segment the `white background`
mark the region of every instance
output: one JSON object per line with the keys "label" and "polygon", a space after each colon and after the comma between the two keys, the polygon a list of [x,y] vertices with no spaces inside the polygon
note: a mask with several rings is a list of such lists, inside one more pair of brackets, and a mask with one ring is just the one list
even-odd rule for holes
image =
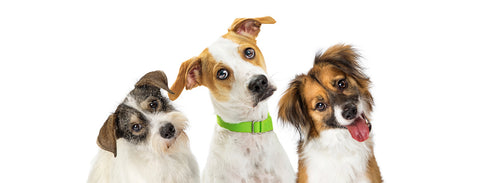
{"label": "white background", "polygon": [[[479,132],[480,125],[478,55],[480,36],[479,5],[473,1],[402,1],[396,2],[374,1],[326,1],[308,2],[279,1],[261,2],[256,1],[208,2],[160,1],[90,0],[76,1],[50,0],[38,1],[6,0],[0,2],[0,143],[0,182],[85,182],[93,159],[98,150],[95,142],[100,127],[143,74],[155,70],[165,71],[172,85],[181,62],[197,55],[225,32],[236,17],[256,17],[270,15],[278,21],[275,25],[263,25],[257,42],[264,55],[269,73],[279,89],[269,100],[269,108],[273,118],[275,130],[296,169],[296,141],[298,137],[292,127],[277,124],[277,103],[288,83],[297,74],[306,72],[311,68],[315,52],[338,43],[353,44],[363,56],[362,63],[373,82],[372,91],[376,104],[372,120],[377,160],[385,182],[480,182],[478,174],[480,161]],[[206,87],[200,87],[184,93],[174,104],[189,117],[191,125],[188,131],[191,141],[191,148],[203,170],[216,120]]]}

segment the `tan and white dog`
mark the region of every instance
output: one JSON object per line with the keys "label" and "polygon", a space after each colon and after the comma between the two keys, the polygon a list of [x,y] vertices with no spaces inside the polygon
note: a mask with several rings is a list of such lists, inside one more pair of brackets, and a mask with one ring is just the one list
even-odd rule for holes
{"label": "tan and white dog", "polygon": [[359,56],[351,46],[345,45],[335,45],[316,58],[312,69],[306,74],[297,75],[279,102],[279,118],[297,128],[302,137],[298,144],[298,153],[299,159],[297,183],[330,183],[334,182],[345,183],[378,183],[382,181],[379,169],[373,151],[373,142],[371,132],[371,125],[368,119],[372,110],[373,98],[369,91],[370,80],[362,71],[357,60]]}
{"label": "tan and white dog", "polygon": [[272,24],[276,21],[270,17],[263,17],[259,18],[242,18],[236,19],[228,30],[228,32],[203,51],[199,56],[190,59],[182,63],[176,80],[171,89],[176,94],[169,94],[170,100],[175,100],[181,93],[184,88],[188,90],[200,86],[208,87],[217,119],[217,124],[213,138],[208,159],[203,174],[202,181],[206,183],[216,183],[220,182],[233,183],[251,183],[255,182],[290,183],[295,181],[295,174],[287,156],[276,135],[273,131],[271,119],[269,115],[266,99],[272,95],[276,88],[267,74],[264,58],[256,43],[256,38],[260,30],[261,24]]}
{"label": "tan and white dog", "polygon": [[96,158],[88,180],[89,183],[126,183],[139,182],[191,183],[200,182],[198,165],[193,155],[190,150],[188,138],[184,131],[187,125],[187,118],[173,107],[168,99],[162,94],[161,88],[171,92],[168,88],[166,75],[161,71],[155,71],[147,74],[138,81],[135,87],[118,107],[114,113],[110,115],[102,127],[99,133],[97,143],[101,148]]}

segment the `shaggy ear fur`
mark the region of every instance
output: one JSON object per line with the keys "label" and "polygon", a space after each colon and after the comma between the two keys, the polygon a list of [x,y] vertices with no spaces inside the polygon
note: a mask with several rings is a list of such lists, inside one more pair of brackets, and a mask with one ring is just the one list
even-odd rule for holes
{"label": "shaggy ear fur", "polygon": [[135,87],[139,87],[143,86],[148,85],[154,86],[165,90],[169,92],[170,94],[174,94],[175,93],[168,88],[168,80],[164,72],[159,70],[157,71],[153,71],[146,74],[136,83]]}
{"label": "shaggy ear fur", "polygon": [[351,45],[338,44],[329,48],[323,53],[318,54],[315,60],[314,65],[320,65],[323,63],[327,63],[332,64],[336,66],[344,72],[357,78],[362,79],[369,79],[362,71],[362,69],[357,60],[361,57]]}
{"label": "shaggy ear fur", "polygon": [[273,24],[277,22],[271,17],[269,16],[265,16],[267,17],[251,18],[236,18],[229,29],[229,31],[232,31],[238,34],[249,37],[251,39],[255,39],[260,31],[260,28],[261,24]]}
{"label": "shaggy ear fur", "polygon": [[176,100],[180,95],[182,92],[184,88],[188,90],[189,90],[198,86],[201,85],[201,69],[202,71],[201,59],[197,57],[194,57],[182,63],[179,69],[179,72],[177,76],[176,80],[172,86],[171,89],[173,93],[169,93],[168,96],[172,101]]}
{"label": "shaggy ear fur", "polygon": [[108,118],[104,124],[101,128],[99,134],[97,138],[97,145],[101,148],[106,151],[113,152],[115,158],[117,154],[116,141],[117,138],[116,133],[116,116],[117,115],[113,114],[108,117]]}
{"label": "shaggy ear fur", "polygon": [[361,88],[362,95],[366,98],[369,103],[370,110],[372,109],[373,103],[373,98],[371,94],[368,89],[371,82],[370,81],[368,76],[362,71],[364,69],[359,65],[358,59],[360,56],[357,52],[352,46],[348,45],[341,44],[337,44],[327,49],[323,54],[319,53],[314,62],[314,66],[320,66],[323,64],[331,64],[335,66],[341,70],[345,73],[353,77],[357,82]]}
{"label": "shaggy ear fur", "polygon": [[308,113],[305,103],[304,99],[302,96],[305,80],[307,76],[303,74],[301,75],[297,75],[295,79],[291,81],[288,88],[283,95],[278,104],[279,109],[278,114],[279,119],[281,119],[284,123],[288,123],[294,126],[301,135],[307,135],[310,130],[311,126],[311,120]]}

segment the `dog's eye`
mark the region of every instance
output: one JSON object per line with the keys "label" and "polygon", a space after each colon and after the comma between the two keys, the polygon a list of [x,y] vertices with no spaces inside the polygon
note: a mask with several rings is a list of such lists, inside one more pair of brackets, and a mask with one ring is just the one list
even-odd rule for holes
{"label": "dog's eye", "polygon": [[255,50],[252,48],[246,48],[244,51],[244,56],[248,59],[253,59],[255,56]]}
{"label": "dog's eye", "polygon": [[151,101],[149,105],[150,107],[151,108],[155,110],[158,106],[158,101],[156,100],[152,100],[154,101]]}
{"label": "dog's eye", "polygon": [[339,89],[344,89],[348,87],[347,81],[344,79],[342,79],[338,81],[337,85]]}
{"label": "dog's eye", "polygon": [[221,80],[224,80],[228,78],[229,74],[227,70],[225,69],[222,69],[218,70],[217,74],[217,78]]}
{"label": "dog's eye", "polygon": [[138,132],[143,128],[142,125],[138,124],[135,124],[132,126],[132,130],[136,132]]}
{"label": "dog's eye", "polygon": [[326,108],[327,107],[326,104],[320,102],[316,104],[315,109],[315,110],[320,111],[324,111]]}

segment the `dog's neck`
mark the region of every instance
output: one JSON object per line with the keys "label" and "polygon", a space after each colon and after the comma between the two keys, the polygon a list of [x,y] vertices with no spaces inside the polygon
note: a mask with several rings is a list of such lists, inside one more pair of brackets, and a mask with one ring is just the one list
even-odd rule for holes
{"label": "dog's neck", "polygon": [[220,102],[216,101],[213,97],[211,97],[213,106],[215,111],[215,114],[221,117],[225,121],[229,123],[237,123],[249,121],[256,122],[265,120],[268,116],[268,105],[266,100],[259,103],[255,107],[239,104],[234,104],[230,102]]}

